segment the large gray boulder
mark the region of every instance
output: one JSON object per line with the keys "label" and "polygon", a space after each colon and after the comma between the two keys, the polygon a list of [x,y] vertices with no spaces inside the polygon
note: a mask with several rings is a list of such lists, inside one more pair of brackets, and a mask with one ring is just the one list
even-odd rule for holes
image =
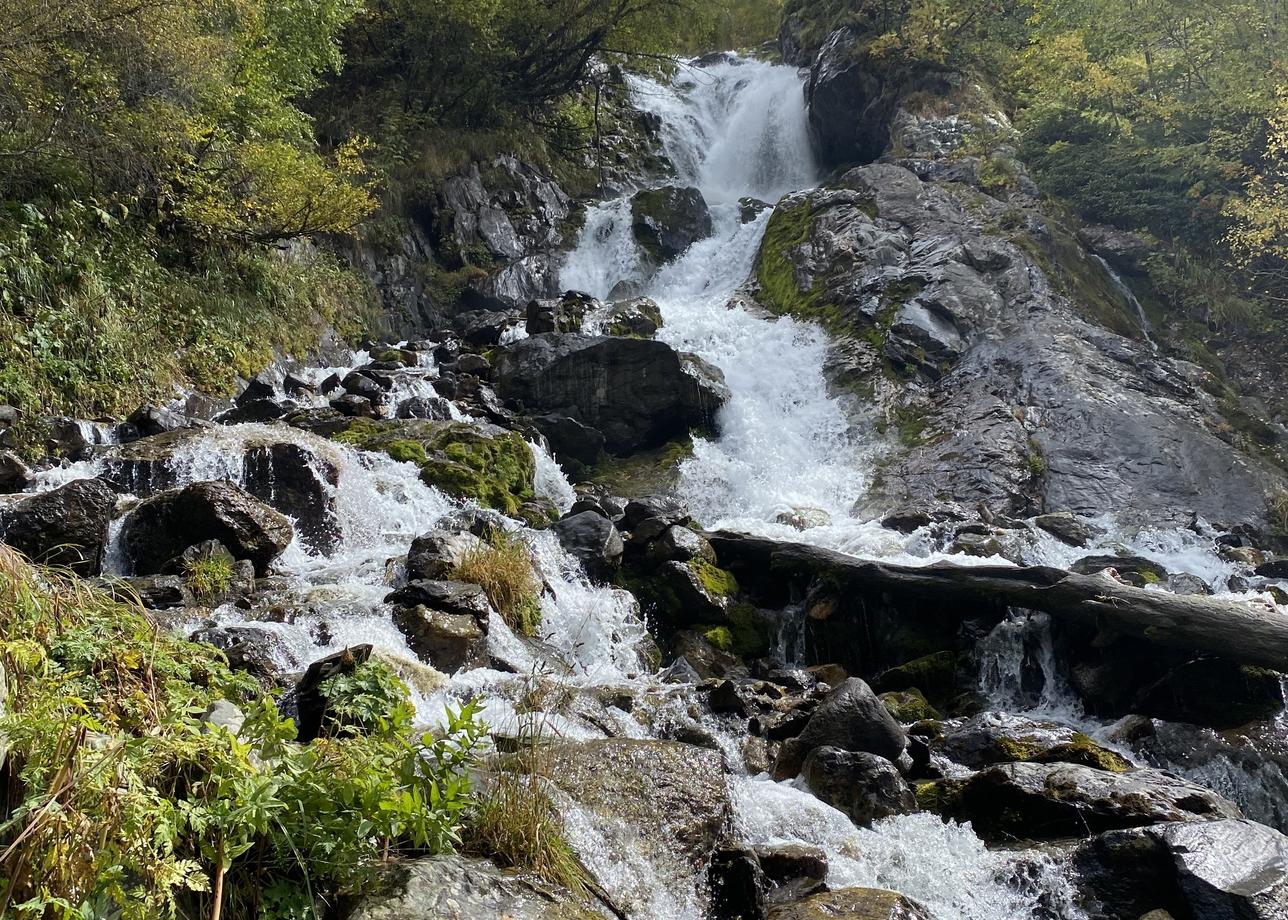
{"label": "large gray boulder", "polygon": [[907,814],[917,811],[916,797],[894,764],[882,757],[862,752],[845,751],[834,747],[825,746],[814,749],[806,758],[802,770],[802,776],[815,796],[843,812],[859,825],[868,825],[877,820],[894,815]]}
{"label": "large gray boulder", "polygon": [[543,884],[529,875],[503,870],[489,861],[459,856],[437,856],[414,861],[400,869],[382,893],[362,897],[346,920],[534,920],[582,920],[589,915],[570,893],[555,886]]}
{"label": "large gray boulder", "polygon": [[907,735],[869,685],[858,678],[848,678],[833,689],[820,703],[799,735],[784,742],[774,769],[775,778],[784,779],[797,775],[811,751],[825,746],[852,752],[866,752],[892,761],[898,759],[907,745]]}
{"label": "large gray boulder", "polygon": [[710,236],[713,230],[711,214],[701,192],[691,187],[666,186],[656,189],[641,191],[632,198],[632,230],[638,243],[654,263],[661,264],[674,260],[694,243]]}
{"label": "large gray boulder", "polygon": [[1284,920],[1288,915],[1288,838],[1276,830],[1249,820],[1228,819],[1202,823],[1168,823],[1146,828],[1107,832],[1081,845],[1073,854],[1074,880],[1083,897],[1083,908],[1090,920],[1117,920],[1120,916],[1140,917],[1151,911],[1164,910],[1177,917],[1193,917],[1205,920]]}
{"label": "large gray boulder", "polygon": [[620,567],[625,547],[621,536],[613,522],[598,512],[589,510],[564,517],[553,525],[552,529],[565,549],[579,560],[589,577],[600,580],[608,580],[616,569]]}
{"label": "large gray boulder", "polygon": [[984,839],[1015,837],[1038,839],[1088,835],[1103,831],[1179,821],[1205,821],[1242,817],[1238,807],[1206,788],[1161,771],[1148,769],[1119,773],[1066,763],[1045,764],[1020,762],[996,766],[977,773],[952,794],[945,813],[961,821],[969,820]]}
{"label": "large gray boulder", "polygon": [[167,562],[197,544],[216,539],[236,557],[254,563],[257,576],[266,574],[269,566],[289,545],[294,534],[290,520],[234,484],[227,482],[199,482],[181,489],[164,492],[144,501],[126,519],[121,536],[123,548],[137,575],[157,574]]}
{"label": "large gray boulder", "polygon": [[496,390],[503,399],[521,405],[526,412],[563,414],[602,432],[608,452],[626,454],[664,443],[695,428],[712,430],[716,413],[729,396],[720,371],[691,355],[680,353],[661,342],[629,338],[597,337],[579,334],[547,334],[534,336],[512,345],[496,364]]}
{"label": "large gray boulder", "polygon": [[99,479],[75,480],[57,489],[32,496],[0,508],[0,540],[39,563],[66,567],[80,575],[88,576],[100,574],[107,544],[109,523],[116,503],[116,494],[108,484]]}

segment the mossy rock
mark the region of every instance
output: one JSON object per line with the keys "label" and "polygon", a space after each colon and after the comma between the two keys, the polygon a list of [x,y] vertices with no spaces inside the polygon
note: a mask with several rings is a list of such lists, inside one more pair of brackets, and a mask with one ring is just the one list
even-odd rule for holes
{"label": "mossy rock", "polygon": [[914,793],[919,810],[947,817],[954,815],[960,808],[964,784],[962,780],[943,779],[943,780],[919,782],[914,785]]}
{"label": "mossy rock", "polygon": [[908,690],[885,692],[879,697],[892,716],[901,723],[913,723],[925,720],[939,720],[941,717],[939,713],[927,700],[920,690],[913,688]]}
{"label": "mossy rock", "polygon": [[720,625],[707,628],[702,633],[704,639],[717,649],[724,652],[732,652],[734,648],[734,640],[733,635],[729,627]]}
{"label": "mossy rock", "polygon": [[904,691],[916,689],[929,699],[944,702],[958,697],[963,691],[959,674],[959,657],[956,652],[945,650],[919,657],[882,673],[874,682],[874,688],[881,692]]}
{"label": "mossy rock", "polygon": [[678,466],[693,455],[694,445],[691,435],[656,449],[639,452],[622,458],[605,455],[599,464],[590,469],[585,479],[605,489],[612,494],[631,496],[673,493],[679,482]]}
{"label": "mossy rock", "polygon": [[736,578],[732,572],[721,568],[701,558],[695,558],[686,563],[694,573],[705,591],[714,598],[727,598],[735,596],[740,589]]}
{"label": "mossy rock", "polygon": [[534,498],[535,462],[531,449],[521,436],[495,426],[421,420],[379,420],[357,419],[349,423],[344,430],[333,436],[335,440],[363,450],[381,452],[400,462],[410,462],[419,466],[421,480],[454,496],[470,499],[513,516],[519,513],[522,506]]}

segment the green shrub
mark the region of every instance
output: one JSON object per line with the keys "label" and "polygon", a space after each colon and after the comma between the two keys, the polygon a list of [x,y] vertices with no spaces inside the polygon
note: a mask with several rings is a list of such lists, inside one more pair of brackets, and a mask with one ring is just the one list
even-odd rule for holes
{"label": "green shrub", "polygon": [[[137,605],[119,602],[60,572],[36,569],[0,546],[0,661],[8,677],[9,695],[0,725],[10,749],[0,792],[0,915],[14,918],[153,917],[312,917],[315,899],[326,901],[364,882],[392,857],[449,850],[458,843],[460,823],[472,799],[467,771],[483,728],[473,703],[450,715],[447,730],[441,737],[412,734],[405,690],[381,668],[369,668],[326,687],[353,730],[307,744],[295,743],[295,726],[249,676],[232,672],[218,650],[179,639],[159,629]],[[237,734],[204,721],[203,714],[222,700],[240,706],[247,718]]]}
{"label": "green shrub", "polygon": [[216,599],[229,590],[235,577],[234,563],[230,556],[222,554],[207,554],[189,560],[184,564],[185,579],[190,589],[199,601],[208,602]]}

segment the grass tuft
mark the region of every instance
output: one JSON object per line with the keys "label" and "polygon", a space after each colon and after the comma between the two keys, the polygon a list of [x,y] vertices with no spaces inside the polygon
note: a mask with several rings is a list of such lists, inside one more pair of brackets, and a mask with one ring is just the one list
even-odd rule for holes
{"label": "grass tuft", "polygon": [[501,532],[495,532],[486,543],[467,552],[457,565],[454,574],[457,579],[477,584],[482,587],[492,605],[510,627],[523,635],[532,636],[540,624],[541,614],[539,596],[542,585],[536,574],[528,546],[520,535]]}

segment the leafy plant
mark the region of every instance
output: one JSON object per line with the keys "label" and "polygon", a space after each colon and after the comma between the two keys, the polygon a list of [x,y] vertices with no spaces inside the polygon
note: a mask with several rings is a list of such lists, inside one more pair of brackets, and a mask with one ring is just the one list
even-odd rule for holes
{"label": "leafy plant", "polygon": [[[0,659],[11,686],[0,729],[9,742],[0,798],[0,916],[19,918],[226,916],[235,918],[312,916],[314,903],[361,884],[392,857],[449,850],[459,843],[461,821],[473,801],[468,771],[484,729],[473,702],[451,713],[441,735],[412,733],[405,687],[376,667],[328,688],[352,729],[308,744],[297,744],[295,728],[251,677],[231,671],[218,650],[178,639],[152,623],[140,606],[115,600],[62,572],[34,568],[7,548],[0,549]],[[218,703],[239,705],[246,719],[234,732],[204,718]]]}
{"label": "leafy plant", "polygon": [[455,568],[455,577],[481,586],[493,606],[511,628],[525,635],[532,635],[540,622],[541,613],[539,599],[541,584],[534,569],[528,545],[520,535],[496,531],[483,546],[471,550],[464,555]]}

